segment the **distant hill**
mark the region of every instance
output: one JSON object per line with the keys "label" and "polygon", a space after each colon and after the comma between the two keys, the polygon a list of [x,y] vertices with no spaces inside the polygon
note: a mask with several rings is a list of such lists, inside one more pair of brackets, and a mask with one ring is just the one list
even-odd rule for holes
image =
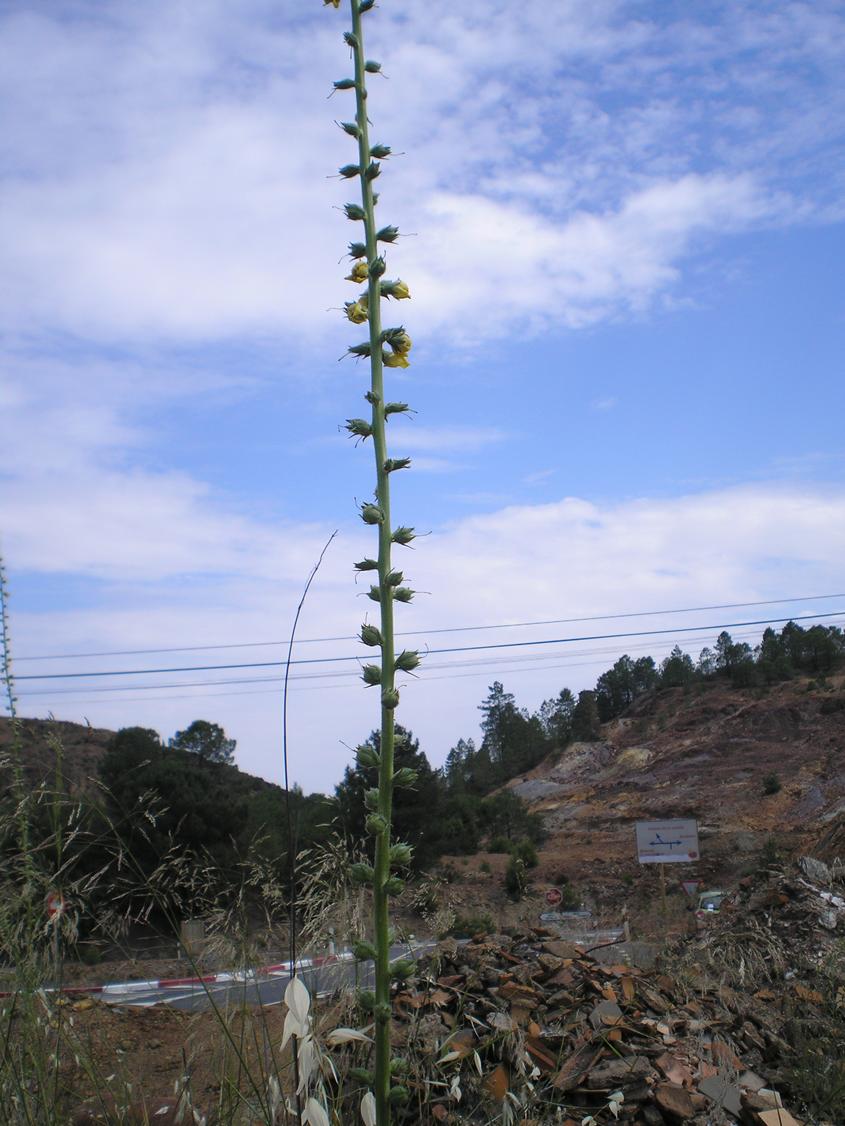
{"label": "distant hill", "polygon": [[[21,723],[24,768],[30,784],[37,785],[43,782],[51,786],[55,778],[57,745],[61,748],[62,768],[66,787],[72,792],[88,792],[91,788],[91,779],[97,776],[97,766],[114,735],[113,731],[57,720],[23,719]],[[0,763],[9,756],[12,744],[12,723],[7,717],[0,717]]]}
{"label": "distant hill", "polygon": [[628,869],[635,860],[633,823],[637,820],[671,817],[698,818],[703,858],[695,874],[716,877],[745,863],[771,840],[784,849],[809,849],[824,838],[828,854],[845,840],[845,676],[830,677],[823,687],[805,677],[765,689],[737,689],[719,681],[650,692],[638,699],[622,716],[603,725],[595,742],[575,742],[506,786],[542,816],[550,836],[544,851],[557,851],[566,862],[588,866],[595,878],[601,870]]}

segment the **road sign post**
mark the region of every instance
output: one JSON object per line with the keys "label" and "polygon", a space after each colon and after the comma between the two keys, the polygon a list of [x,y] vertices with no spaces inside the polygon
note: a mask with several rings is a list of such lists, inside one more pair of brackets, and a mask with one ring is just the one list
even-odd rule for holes
{"label": "road sign post", "polygon": [[640,863],[690,863],[700,860],[697,821],[689,819],[676,819],[659,821],[644,821],[636,822],[636,840],[638,859]]}

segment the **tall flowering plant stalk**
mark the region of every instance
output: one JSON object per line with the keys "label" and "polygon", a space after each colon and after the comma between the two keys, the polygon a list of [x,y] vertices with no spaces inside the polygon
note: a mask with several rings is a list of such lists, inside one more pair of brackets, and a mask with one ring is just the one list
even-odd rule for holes
{"label": "tall flowering plant stalk", "polygon": [[[376,219],[377,194],[374,187],[391,147],[370,141],[367,108],[367,76],[380,73],[380,63],[365,57],[362,17],[373,8],[375,0],[350,0],[352,28],[343,35],[354,60],[354,76],[334,82],[335,91],[355,93],[355,120],[338,123],[357,144],[357,161],[341,166],[339,176],[360,186],[360,200],[345,204],[346,218],[363,227],[363,239],[348,244],[352,268],[346,280],[365,288],[345,304],[345,315],[352,324],[368,325],[369,338],[348,348],[351,356],[370,359],[370,386],[365,397],[370,406],[370,417],[347,419],[346,428],[353,438],[373,441],[376,477],[375,500],[361,505],[360,518],[378,532],[378,555],[355,564],[358,573],[372,572],[379,581],[370,587],[369,597],[379,605],[380,624],[362,624],[360,639],[367,646],[380,650],[381,662],[364,664],[362,674],[366,684],[379,689],[381,718],[379,747],[361,746],[357,753],[359,767],[378,769],[378,786],[366,793],[367,831],[375,837],[374,865],[357,865],[355,875],[373,888],[373,942],[359,941],[356,952],[375,961],[375,994],[364,999],[371,1005],[375,1024],[375,1072],[365,1074],[371,1088],[362,1105],[363,1116],[382,1126],[390,1122],[390,1106],[408,1099],[400,1078],[404,1061],[390,1057],[390,981],[409,977],[414,965],[404,960],[390,962],[389,898],[402,890],[403,882],[395,872],[408,864],[412,854],[409,845],[390,841],[393,787],[413,784],[417,777],[411,769],[394,770],[395,731],[394,714],[399,701],[395,675],[413,670],[420,663],[417,651],[396,652],[394,640],[394,606],[412,601],[413,591],[403,584],[403,574],[392,566],[393,545],[408,546],[414,538],[413,528],[391,524],[390,475],[409,466],[410,459],[388,457],[386,426],[389,417],[409,411],[407,403],[386,401],[384,389],[384,368],[408,368],[411,341],[403,326],[382,327],[382,300],[407,300],[410,291],[403,280],[386,278],[385,247],[395,242],[399,232],[395,226],[378,226]],[[341,0],[324,0],[324,4],[338,8]]]}

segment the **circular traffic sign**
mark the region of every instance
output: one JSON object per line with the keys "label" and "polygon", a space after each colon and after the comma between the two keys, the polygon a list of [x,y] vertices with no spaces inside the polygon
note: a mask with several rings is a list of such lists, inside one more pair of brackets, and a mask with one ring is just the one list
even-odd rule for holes
{"label": "circular traffic sign", "polygon": [[546,893],[545,898],[547,903],[552,906],[557,905],[562,901],[562,893],[557,887],[552,887]]}

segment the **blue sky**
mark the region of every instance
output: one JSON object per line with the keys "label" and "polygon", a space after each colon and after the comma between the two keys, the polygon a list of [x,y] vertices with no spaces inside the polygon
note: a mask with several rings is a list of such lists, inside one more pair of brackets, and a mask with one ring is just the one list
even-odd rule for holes
{"label": "blue sky", "polygon": [[[845,17],[838,3],[578,3],[384,2],[367,20],[368,50],[389,77],[371,82],[372,135],[400,153],[383,168],[380,216],[407,232],[390,252],[390,272],[407,280],[414,298],[400,309],[415,343],[412,367],[392,384],[419,412],[391,427],[395,454],[411,454],[415,468],[396,481],[396,519],[427,531],[405,568],[421,595],[401,624],[434,646],[432,630],[804,597],[840,591],[845,550],[845,461],[843,455]],[[351,194],[332,172],[355,155],[335,122],[352,114],[330,82],[347,74],[346,14],[313,2],[51,3],[5,4],[0,17],[2,107],[0,535],[12,592],[12,629],[18,675],[279,660],[302,585],[328,534],[339,530],[302,618],[301,638],[348,638],[366,611],[348,564],[369,549],[354,506],[372,490],[371,453],[349,443],[337,424],[363,410],[366,368],[338,358],[356,335],[337,310],[352,293],[339,260],[355,231],[337,209]],[[404,693],[401,715],[437,765],[458,737],[477,733],[477,705],[496,676],[529,708],[563,687],[584,688],[623,651],[662,655],[676,640],[695,653],[713,637],[684,627],[845,609],[842,598],[635,619],[632,628],[677,628],[677,635],[510,651],[433,657]],[[168,736],[198,716],[221,723],[237,740],[242,767],[279,779],[279,687],[271,669],[17,682],[22,711],[115,727],[139,722]],[[346,666],[316,666],[291,691],[292,772],[307,788],[330,788],[377,717],[375,701]],[[448,634],[456,645],[559,637],[580,627],[562,625]],[[300,646],[298,657],[355,656],[350,640]],[[35,656],[179,648],[184,652],[34,661]],[[614,632],[612,619],[584,632]]]}

